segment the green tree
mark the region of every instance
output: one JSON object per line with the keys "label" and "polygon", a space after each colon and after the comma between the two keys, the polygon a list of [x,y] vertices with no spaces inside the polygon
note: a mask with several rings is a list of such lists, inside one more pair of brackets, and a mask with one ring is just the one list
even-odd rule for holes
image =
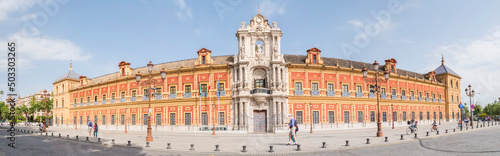
{"label": "green tree", "polygon": [[27,120],[28,116],[28,112],[29,108],[25,105],[23,103],[23,105],[17,108],[17,111],[18,109],[21,113],[21,114],[25,116],[25,121],[28,122]]}
{"label": "green tree", "polygon": [[2,89],[0,92],[0,101],[2,101],[4,92],[3,91]]}
{"label": "green tree", "polygon": [[474,107],[473,112],[474,110],[474,114],[475,116],[482,113],[482,109],[483,109],[481,105],[477,104],[475,104]]}
{"label": "green tree", "polygon": [[7,119],[8,119],[10,109],[9,111],[9,109],[8,105],[4,104],[6,103],[2,101],[0,101],[0,119],[4,120]]}

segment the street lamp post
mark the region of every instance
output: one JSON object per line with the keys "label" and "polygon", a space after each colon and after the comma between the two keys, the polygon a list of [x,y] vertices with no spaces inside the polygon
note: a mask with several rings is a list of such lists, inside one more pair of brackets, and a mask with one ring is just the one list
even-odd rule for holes
{"label": "street lamp post", "polygon": [[162,79],[161,81],[157,81],[152,79],[152,74],[153,66],[154,66],[151,62],[151,61],[147,64],[149,76],[148,74],[148,80],[140,84],[142,74],[139,71],[136,75],[136,80],[138,84],[139,85],[148,87],[148,107],[150,112],[148,114],[148,124],[147,133],[146,142],[152,142],[153,140],[151,129],[151,105],[151,85],[163,84],[161,85],[163,85],[166,74],[165,70],[163,68],[160,72],[161,78]]}
{"label": "street lamp post", "polygon": [[[392,129],[394,129],[394,115],[392,115]],[[394,112],[393,108],[393,104],[391,104],[391,111]]]}
{"label": "street lamp post", "polygon": [[42,121],[43,127],[43,132],[46,132],[47,124],[47,109],[46,105],[47,101],[47,91],[45,90],[43,91],[44,95],[43,94],[44,98],[43,100],[45,112],[45,118],[43,123]]}
{"label": "street lamp post", "polygon": [[471,123],[470,125],[471,127],[473,126],[473,122],[472,113],[473,115],[472,106],[472,97],[474,97],[474,93],[476,92],[472,89],[471,90],[471,86],[469,83],[468,88],[465,89],[465,94],[470,97],[470,103],[469,105],[471,109],[470,110],[471,114],[470,115],[470,119]]}
{"label": "street lamp post", "polygon": [[442,115],[441,111],[440,106],[438,106],[439,112],[439,120],[438,118],[439,122],[439,125],[441,125],[441,117],[442,117],[441,113]]}
{"label": "street lamp post", "polygon": [[125,120],[124,118],[125,125],[125,129],[124,133],[127,133],[127,128],[128,122],[125,121],[127,121],[126,118],[127,112],[127,108],[125,108]]}
{"label": "street lamp post", "polygon": [[216,120],[215,122],[216,117],[215,104],[213,106],[214,113],[213,111],[213,131],[212,135],[215,135],[215,124]]}
{"label": "street lamp post", "polygon": [[[375,90],[377,98],[377,137],[381,137],[383,136],[381,119],[380,108],[379,99],[380,87],[378,84],[379,66],[379,64],[376,60],[373,64],[374,65],[375,75]],[[364,80],[366,81],[367,77],[367,71],[366,67],[363,67],[362,71]],[[389,79],[389,75],[390,75],[388,71],[384,71],[385,81],[388,81]]]}
{"label": "street lamp post", "polygon": [[313,120],[312,111],[313,113],[312,108],[312,103],[310,103],[310,132],[312,135],[313,131],[313,127],[312,126]]}

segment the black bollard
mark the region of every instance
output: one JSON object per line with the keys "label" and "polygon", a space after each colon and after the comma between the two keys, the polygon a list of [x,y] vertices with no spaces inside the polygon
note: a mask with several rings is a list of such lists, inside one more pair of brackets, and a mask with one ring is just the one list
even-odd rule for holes
{"label": "black bollard", "polygon": [[76,137],[76,140],[78,140],[78,134]]}
{"label": "black bollard", "polygon": [[429,132],[426,132],[426,136],[429,136]]}
{"label": "black bollard", "polygon": [[297,148],[296,151],[301,151],[300,146],[300,144],[297,144]]}
{"label": "black bollard", "polygon": [[404,140],[403,137],[403,136],[402,134],[400,140]]}
{"label": "black bollard", "polygon": [[270,150],[267,152],[274,152],[273,147],[274,146],[269,146]]}
{"label": "black bollard", "polygon": [[221,151],[219,149],[219,145],[215,145],[216,149],[213,151]]}
{"label": "black bollard", "polygon": [[346,140],[346,145],[344,146],[349,146],[349,140]]}
{"label": "black bollard", "polygon": [[66,139],[69,139],[69,135],[68,134]]}
{"label": "black bollard", "polygon": [[46,136],[48,136],[48,133],[46,133]]}
{"label": "black bollard", "polygon": [[417,134],[415,132],[414,137],[415,138],[417,138]]}
{"label": "black bollard", "polygon": [[171,149],[170,144],[171,146],[171,143],[167,143],[167,148],[165,149]]}
{"label": "black bollard", "polygon": [[196,150],[194,148],[194,144],[190,144],[191,148],[190,150]]}
{"label": "black bollard", "polygon": [[33,134],[33,131],[30,132]]}
{"label": "black bollard", "polygon": [[60,138],[61,136],[60,132],[58,137]]}
{"label": "black bollard", "polygon": [[445,133],[448,133],[448,130],[446,129]]}
{"label": "black bollard", "polygon": [[51,134],[52,138],[54,136],[52,132]]}
{"label": "black bollard", "polygon": [[89,137],[86,137],[86,141],[88,142],[89,141]]}
{"label": "black bollard", "polygon": [[246,150],[246,146],[242,146],[243,149],[242,152],[248,152]]}
{"label": "black bollard", "polygon": [[128,141],[128,142],[127,146],[131,146],[131,141]]}
{"label": "black bollard", "polygon": [[371,139],[367,138],[366,140],[367,140],[366,144],[370,144],[369,140]]}
{"label": "black bollard", "polygon": [[149,142],[146,142],[147,146],[146,144],[146,147],[150,147],[149,144]]}
{"label": "black bollard", "polygon": [[388,142],[388,137],[385,137],[385,141],[383,142]]}
{"label": "black bollard", "polygon": [[114,144],[114,139],[112,139],[112,143],[110,143],[114,145],[115,143]]}
{"label": "black bollard", "polygon": [[101,138],[98,138],[98,142],[101,142]]}
{"label": "black bollard", "polygon": [[439,131],[437,131],[436,135],[439,135]]}
{"label": "black bollard", "polygon": [[320,148],[326,148],[326,142],[322,142],[323,146]]}

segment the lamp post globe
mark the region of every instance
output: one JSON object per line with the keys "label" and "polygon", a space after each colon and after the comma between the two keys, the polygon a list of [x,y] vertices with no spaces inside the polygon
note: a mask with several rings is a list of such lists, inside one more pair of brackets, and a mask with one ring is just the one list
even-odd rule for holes
{"label": "lamp post globe", "polygon": [[379,64],[376,60],[373,64],[375,72],[376,70],[377,72],[379,68]]}

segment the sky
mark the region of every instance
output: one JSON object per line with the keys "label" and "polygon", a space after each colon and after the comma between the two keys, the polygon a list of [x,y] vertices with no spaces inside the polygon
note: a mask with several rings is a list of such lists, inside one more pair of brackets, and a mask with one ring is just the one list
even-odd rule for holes
{"label": "sky", "polygon": [[311,1],[287,0],[198,0],[194,1],[186,0],[131,0],[127,1],[111,0],[106,1],[88,0],[84,1],[70,0],[0,0],[0,75],[0,90],[7,91],[7,42],[15,40],[18,44],[17,85],[18,93],[23,97],[45,89],[52,92],[52,83],[69,70],[70,59],[74,70],[79,74],[92,78],[118,71],[118,63],[122,61],[130,62],[132,68],[146,66],[147,62],[160,63],[196,58],[198,49],[205,48],[212,50],[212,56],[233,55],[237,54],[237,39],[235,34],[242,21],[249,23],[250,18],[256,15],[258,10],[271,22],[276,21],[283,33],[282,42],[282,53],[304,55],[309,48],[316,47],[320,49],[323,57],[331,57],[372,63],[375,59],[379,62],[392,58],[397,60],[397,68],[423,73],[432,71],[441,65],[442,56],[444,56],[445,64],[461,76],[462,100],[468,103],[469,99],[464,93],[465,87],[470,84],[476,92],[475,100],[482,105],[489,103],[500,97],[500,82],[496,78],[500,77],[500,29],[500,1],[486,1],[444,0],[440,1],[410,0],[350,1],[315,0]]}

